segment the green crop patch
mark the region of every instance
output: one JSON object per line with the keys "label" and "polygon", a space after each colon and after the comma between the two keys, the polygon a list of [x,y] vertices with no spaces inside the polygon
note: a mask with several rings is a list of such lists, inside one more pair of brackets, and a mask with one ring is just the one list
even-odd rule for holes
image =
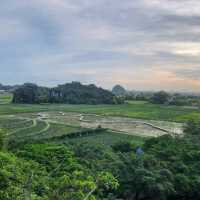
{"label": "green crop patch", "polygon": [[36,139],[51,139],[49,138],[57,137],[70,134],[75,132],[83,130],[81,129],[83,128],[66,125],[53,123],[50,123],[50,128],[47,130],[39,134],[33,135],[33,138]]}
{"label": "green crop patch", "polygon": [[11,134],[10,135],[11,138],[15,138],[16,140],[19,139],[26,138],[24,137],[30,136],[36,134],[40,132],[42,132],[42,130],[44,130],[47,125],[44,121],[39,121],[40,120],[36,121],[33,121],[32,125],[27,127],[25,127],[21,129],[19,129],[15,132],[14,132]]}
{"label": "green crop patch", "polygon": [[17,120],[8,120],[0,121],[0,127],[6,129],[10,131],[16,131],[16,130],[31,126],[34,123],[30,120],[19,120],[15,119]]}

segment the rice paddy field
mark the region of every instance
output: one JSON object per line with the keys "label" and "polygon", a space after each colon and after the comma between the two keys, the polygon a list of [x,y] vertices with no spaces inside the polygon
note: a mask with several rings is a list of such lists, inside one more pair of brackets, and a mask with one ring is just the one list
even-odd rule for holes
{"label": "rice paddy field", "polygon": [[8,104],[0,105],[0,115],[11,114],[21,113],[46,112],[53,111],[72,112],[85,113],[102,115],[109,116],[127,117],[132,118],[142,119],[149,120],[170,121],[179,122],[184,122],[192,118],[196,118],[200,119],[200,110],[197,108],[189,108],[178,106],[173,106],[157,105],[142,101],[133,101],[126,104],[120,105],[78,105],[56,104],[46,104],[36,105]]}
{"label": "rice paddy field", "polygon": [[7,130],[7,137],[19,141],[24,141],[45,139],[49,139],[78,132],[85,130],[94,130],[100,127],[109,131],[109,133],[114,133],[118,135],[136,136],[143,137],[156,137],[165,134],[174,134],[172,133],[181,134],[182,132],[182,128],[183,124],[179,123],[162,121],[146,120],[137,119],[133,118],[119,117],[104,116],[100,115],[69,112],[57,112],[52,112],[28,113],[15,114],[11,115],[0,115],[0,128]]}
{"label": "rice paddy field", "polygon": [[172,106],[164,106],[149,104],[151,103],[137,101],[122,105],[76,105],[50,104],[38,105],[24,105],[5,103],[0,105],[0,129],[5,129],[7,133],[7,138],[18,141],[26,142],[34,140],[50,140],[56,137],[60,137],[87,130],[95,130],[98,126],[106,130],[100,134],[94,134],[71,139],[62,137],[64,142],[67,140],[81,142],[88,141],[107,144],[123,140],[133,140],[141,142],[144,139],[148,137],[156,137],[165,134],[182,134],[184,123],[189,119],[194,117],[200,119],[200,111],[197,109]]}
{"label": "rice paddy field", "polygon": [[[19,142],[26,142],[28,143],[34,141],[40,141],[45,140],[52,141],[58,143],[67,143],[69,142],[78,145],[82,143],[93,143],[97,145],[99,144],[109,146],[122,141],[132,141],[136,144],[142,144],[145,140],[146,137],[143,137],[132,134],[126,133],[126,134],[116,131],[106,130],[96,134],[89,134],[89,135],[72,138],[68,137],[61,137],[63,136],[67,136],[71,134],[85,130],[90,130],[95,128],[87,128],[81,125],[81,121],[80,121],[79,127],[76,120],[65,121],[72,113],[68,113],[68,117],[65,116],[64,119],[57,121],[59,112],[55,118],[54,113],[44,113],[49,116],[44,119],[38,117],[34,118],[32,114],[28,113],[25,118],[25,114],[21,115],[9,115],[0,117],[0,129],[7,129],[7,139],[12,140]],[[51,118],[50,116],[54,116]]]}
{"label": "rice paddy field", "polygon": [[69,125],[61,124],[51,123],[46,120],[44,120],[37,118],[31,118],[19,116],[11,115],[13,116],[1,116],[0,119],[0,129],[5,129],[7,134],[6,135],[7,138],[12,140],[19,141],[26,141],[37,140],[39,141],[43,139],[49,139],[51,138],[69,134],[72,133],[84,130],[83,128]]}

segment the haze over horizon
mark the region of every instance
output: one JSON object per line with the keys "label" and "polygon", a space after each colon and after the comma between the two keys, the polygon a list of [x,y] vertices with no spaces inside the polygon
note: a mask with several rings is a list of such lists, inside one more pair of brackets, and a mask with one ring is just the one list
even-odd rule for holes
{"label": "haze over horizon", "polygon": [[4,84],[20,84],[26,82],[34,82],[40,85],[51,86],[67,82],[78,81],[88,84],[93,83],[106,88],[110,88],[116,84],[120,84],[128,89],[145,90],[196,91],[200,91],[200,69],[199,65],[200,59],[200,1],[196,0],[96,0],[23,0],[17,1],[7,0],[3,0],[0,9],[0,57],[1,61],[0,70],[0,82]]}

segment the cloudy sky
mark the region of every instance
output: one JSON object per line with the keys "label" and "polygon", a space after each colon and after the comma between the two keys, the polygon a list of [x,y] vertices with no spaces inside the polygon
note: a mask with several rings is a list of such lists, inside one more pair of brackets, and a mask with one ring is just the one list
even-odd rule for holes
{"label": "cloudy sky", "polygon": [[41,85],[51,86],[62,83],[74,81],[80,81],[84,83],[95,83],[106,88],[110,88],[115,84],[121,84],[130,89],[135,89],[156,90],[163,89],[167,90],[200,91],[200,0],[2,0],[0,10],[0,82],[7,84],[11,84],[27,82],[34,82]]}

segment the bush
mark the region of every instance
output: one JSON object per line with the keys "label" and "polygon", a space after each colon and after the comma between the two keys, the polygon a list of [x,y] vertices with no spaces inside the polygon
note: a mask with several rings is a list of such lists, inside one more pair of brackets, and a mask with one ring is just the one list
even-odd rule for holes
{"label": "bush", "polygon": [[4,142],[5,131],[1,129],[0,130],[0,151],[2,149]]}
{"label": "bush", "polygon": [[193,120],[189,120],[185,126],[184,131],[184,133],[192,135],[200,135],[200,122],[199,120],[191,119]]}
{"label": "bush", "polygon": [[151,99],[151,102],[157,104],[163,104],[168,103],[169,99],[169,97],[170,97],[168,93],[164,91],[160,91],[160,92],[155,93]]}

